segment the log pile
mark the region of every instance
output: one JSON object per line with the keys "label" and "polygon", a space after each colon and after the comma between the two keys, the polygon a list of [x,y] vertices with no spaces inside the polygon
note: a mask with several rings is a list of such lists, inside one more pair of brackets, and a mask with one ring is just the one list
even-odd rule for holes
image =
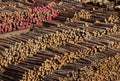
{"label": "log pile", "polygon": [[115,81],[119,79],[120,79],[119,75],[120,71],[119,65],[120,55],[119,53],[120,51],[117,51],[120,49],[114,50],[116,49],[110,49],[108,50],[107,50],[99,54],[101,55],[93,57],[91,57],[87,56],[89,57],[79,59],[74,63],[70,63],[65,65],[65,66],[62,67],[62,69],[56,71],[52,74],[47,76],[44,81],[49,81],[47,80],[51,81],[55,80],[60,81],[78,81],[76,80],[84,81],[88,81],[92,80],[96,81],[105,80],[110,81],[108,80]]}
{"label": "log pile", "polygon": [[[120,26],[119,22],[113,22],[112,24],[110,20],[108,23],[108,18],[111,14],[110,11],[99,11],[98,7],[92,8],[92,6],[87,7],[74,1],[70,1],[64,0],[61,2],[55,0],[55,2],[47,1],[40,2],[40,0],[34,4],[25,4],[21,3],[16,6],[15,5],[20,2],[13,2],[9,6],[7,2],[3,5],[7,5],[0,8],[0,9],[5,9],[5,12],[9,11],[10,17],[11,13],[25,12],[23,18],[26,18],[32,15],[33,19],[31,19],[32,23],[30,24],[29,31],[20,33],[22,32],[15,31],[20,34],[16,34],[14,31],[12,35],[11,32],[6,34],[2,32],[4,34],[0,34],[0,78],[1,81],[55,81],[53,80],[64,81],[88,80],[93,80],[98,81],[99,79],[106,80],[116,80],[120,79],[119,76],[119,71],[118,72],[115,70],[119,70],[119,65],[112,69],[111,67],[119,63],[120,35]],[[41,23],[38,22],[39,18],[35,17],[42,16]],[[1,21],[7,22],[4,18],[9,17],[3,15],[3,20]],[[44,15],[48,19],[44,20]],[[52,18],[47,15],[51,14]],[[11,22],[14,23],[20,22],[15,20],[17,22]],[[9,37],[5,35],[10,34]],[[1,14],[3,14],[2,11],[4,10],[1,10]],[[100,71],[103,69],[102,74]],[[12,9],[16,9],[13,12]],[[18,14],[16,18],[19,18]],[[105,64],[106,68],[103,68]],[[28,11],[31,13],[33,14],[29,14]],[[114,71],[116,72],[112,72],[111,69]],[[108,77],[113,77],[109,79]],[[48,2],[51,2],[49,5]],[[110,68],[107,66],[110,65]],[[14,7],[12,4],[14,3]],[[4,14],[8,14],[8,12]],[[19,27],[19,25],[15,27]],[[17,29],[20,31],[22,30]],[[25,26],[23,29],[24,30]]]}
{"label": "log pile", "polygon": [[119,22],[120,20],[119,16],[115,15],[111,14],[113,15],[110,15],[109,19],[108,17],[108,22],[112,23]]}
{"label": "log pile", "polygon": [[90,19],[91,17],[91,16],[90,12],[89,12],[85,10],[81,10],[81,11],[77,13],[75,12],[74,16],[72,16],[74,17],[70,19],[68,18],[67,17],[67,21],[71,22],[75,22],[80,20],[80,18],[85,19]]}
{"label": "log pile", "polygon": [[[8,77],[6,78],[10,79],[9,77],[10,77],[13,77],[15,76],[10,74],[14,71],[12,70],[17,70],[14,68],[20,69],[20,74],[16,72],[15,71],[17,80],[18,79],[22,79],[21,81],[35,80],[36,81],[40,79],[41,80],[43,80],[46,74],[47,75],[48,75],[52,73],[56,70],[61,69],[61,67],[67,63],[72,63],[76,61],[77,59],[86,57],[87,56],[101,55],[97,52],[101,52],[109,48],[115,48],[119,49],[120,47],[116,47],[116,46],[120,46],[120,41],[117,39],[120,39],[120,38],[115,38],[118,37],[119,33],[118,34],[114,33],[116,34],[112,34],[112,36],[109,36],[109,34],[107,39],[106,36],[101,36],[103,37],[96,38],[89,40],[84,40],[83,42],[76,44],[68,43],[64,46],[57,47],[51,46],[52,47],[47,47],[45,51],[40,51],[35,54],[31,57],[27,58],[23,61],[16,65],[12,65],[8,67],[5,67],[9,70],[4,71],[3,74],[5,73],[7,74],[4,74],[10,76]],[[104,39],[105,40],[100,40],[100,39]],[[106,51],[105,54],[107,54]],[[14,78],[12,80],[14,81]],[[6,72],[11,72],[9,73]]]}
{"label": "log pile", "polygon": [[66,18],[66,21],[67,22],[71,22],[82,21],[80,20],[87,22],[85,21],[92,23],[96,23],[96,21],[99,21],[100,24],[100,22],[105,23],[110,23],[108,24],[113,23],[115,23],[120,21],[120,19],[118,13],[116,13],[112,14],[111,12],[107,12],[103,11],[102,13],[98,11],[97,10],[93,12],[90,10],[83,9],[79,11],[72,13],[74,12],[69,12],[69,14],[67,13],[63,13],[66,15],[64,16],[69,18]]}
{"label": "log pile", "polygon": [[[56,30],[53,26],[53,28],[46,29],[48,28],[43,28],[42,32],[40,29],[34,30],[29,33],[23,34],[16,36],[10,37],[3,39],[0,40],[1,42],[1,66],[3,67],[7,67],[9,63],[10,64],[12,63],[15,64],[19,63],[22,59],[23,61],[26,57],[30,57],[34,54],[39,50],[42,49],[40,50],[44,50],[47,48],[45,47],[54,46],[59,46],[63,45],[67,42],[71,42],[75,43],[83,41],[85,39],[89,39],[93,37],[98,37],[106,34],[113,33],[117,31],[117,26],[111,25],[110,27],[108,24],[107,28],[105,25],[105,27],[100,27],[100,29],[95,29],[94,26],[90,27],[91,28],[87,27],[85,28],[87,29],[83,29],[83,27],[77,27],[73,28],[69,26],[68,28],[64,27],[60,28]],[[106,24],[101,25],[103,26]],[[101,28],[103,29],[102,31]],[[43,34],[46,33],[48,34]],[[103,32],[105,33],[102,33]]]}
{"label": "log pile", "polygon": [[16,4],[16,6],[5,6],[5,8],[2,8],[1,12],[0,13],[0,33],[3,33],[13,31],[22,29],[34,27],[32,26],[36,24],[39,25],[43,24],[41,23],[48,20],[52,20],[54,18],[58,15],[59,11],[54,9],[52,5],[50,4],[43,6],[45,5],[40,6],[36,6],[32,8],[28,6],[24,6],[20,7],[22,6]]}

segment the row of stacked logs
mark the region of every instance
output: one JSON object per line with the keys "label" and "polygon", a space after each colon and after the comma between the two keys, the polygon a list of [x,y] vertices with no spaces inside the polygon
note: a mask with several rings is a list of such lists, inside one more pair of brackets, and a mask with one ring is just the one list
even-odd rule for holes
{"label": "row of stacked logs", "polygon": [[109,13],[109,16],[108,13],[104,12],[104,15],[102,15],[99,11],[91,12],[88,10],[83,10],[85,9],[78,11],[80,12],[75,12],[73,16],[72,17],[69,15],[73,15],[68,13],[67,14],[66,18],[68,16],[70,17],[65,19],[67,20],[65,21],[70,22],[74,22],[82,20],[83,21],[87,21],[93,23],[100,23],[100,22],[104,23],[102,22],[107,23],[115,23],[120,21],[119,14],[117,13],[111,14],[113,13]]}
{"label": "row of stacked logs", "polygon": [[[120,40],[120,38],[118,39],[114,38],[110,37],[106,38],[106,36],[102,36],[104,37],[95,38],[91,40],[86,40],[80,43],[76,44],[68,43],[64,46],[58,47],[59,48],[55,47],[50,47],[46,49],[46,50],[51,52],[51,50],[53,55],[54,54],[56,55],[52,58],[46,59],[42,65],[43,66],[37,67],[35,68],[37,69],[29,70],[26,74],[26,71],[23,78],[21,81],[32,80],[38,81],[39,79],[42,80],[45,78],[43,77],[52,73],[56,70],[60,69],[61,67],[67,63],[71,63],[75,62],[78,58],[80,58],[88,56],[92,56],[101,54],[102,53],[98,53],[96,52],[101,52],[105,50],[106,49],[111,48],[115,48],[119,49],[120,47],[120,41],[117,40]],[[111,53],[103,52],[106,54],[110,54]],[[120,52],[118,49],[117,53],[119,53]],[[48,53],[49,56],[49,53],[47,52],[45,50],[45,53]],[[114,51],[112,51],[114,54],[115,49]],[[117,35],[119,34],[114,34]],[[100,40],[103,39],[105,40]],[[50,56],[51,54],[50,52]]]}
{"label": "row of stacked logs", "polygon": [[[77,59],[86,57],[87,56],[101,55],[97,52],[101,52],[109,48],[115,48],[119,49],[120,47],[120,37],[118,32],[118,34],[114,33],[116,34],[112,34],[112,36],[108,35],[102,37],[96,38],[89,40],[84,40],[83,42],[76,44],[70,43],[66,43],[65,46],[55,47],[53,46],[47,47],[45,51],[40,51],[35,54],[31,57],[25,59],[18,64],[17,65],[13,65],[13,64],[8,67],[5,67],[9,70],[7,72],[6,70],[2,73],[5,74],[8,79],[12,79],[12,81],[16,81],[13,79],[17,78],[18,79],[23,79],[20,81],[33,80],[38,81],[39,79],[43,80],[46,74],[47,75],[48,75],[54,72],[54,70],[62,69],[60,68],[67,63],[72,63],[76,61]],[[15,72],[16,77],[14,78],[14,75],[11,75],[16,68],[21,72]],[[8,78],[10,77],[12,77],[13,78]],[[107,54],[106,52],[105,54]],[[106,37],[107,36],[109,37]],[[103,39],[105,40],[102,40]],[[8,77],[7,76],[8,74]]]}
{"label": "row of stacked logs", "polygon": [[91,17],[91,15],[88,11],[82,10],[81,11],[77,13],[75,11],[75,13],[72,19],[67,18],[67,21],[72,22],[79,21],[80,19],[81,18],[86,19],[90,19]]}
{"label": "row of stacked logs", "polygon": [[37,1],[35,0],[1,0],[0,2],[4,2],[11,1],[17,1],[27,3],[35,3]]}
{"label": "row of stacked logs", "polygon": [[49,5],[36,6],[32,8],[28,6],[22,6],[22,7],[18,5],[18,7],[16,4],[16,7],[9,6],[1,9],[3,10],[0,11],[0,33],[3,33],[13,31],[22,29],[34,27],[32,26],[36,24],[41,26],[42,22],[49,20],[51,20],[57,16],[59,12],[58,10],[55,10],[51,4],[47,4]]}
{"label": "row of stacked logs", "polygon": [[104,81],[104,80],[108,81],[112,80],[110,81],[115,81],[120,79],[120,75],[119,77],[120,71],[120,60],[119,62],[120,58],[120,53],[119,49],[110,49],[99,53],[99,55],[93,56],[89,56],[85,58],[81,58],[79,59],[74,63],[69,63],[64,66],[59,70],[56,70],[53,74],[46,76],[44,81],[49,81],[47,80],[51,81],[55,80],[60,81],[91,81],[89,80],[98,81],[102,81],[100,80]]}
{"label": "row of stacked logs", "polygon": [[[5,4],[9,6],[8,7],[2,8],[1,13],[2,16],[0,18],[0,31],[1,33],[17,30],[27,28],[33,27],[34,24],[38,24],[38,25],[42,24],[43,21],[51,20],[51,19],[56,17],[58,14],[59,12],[57,11],[59,10],[54,10],[52,5],[53,5],[52,3],[45,6],[36,6],[33,8],[29,7],[31,6],[26,6],[22,4],[22,7],[20,3],[18,4],[19,3],[14,3],[14,6],[8,5],[9,4]],[[84,6],[79,7],[74,5],[70,7],[70,4],[72,3],[67,4],[65,3],[61,5],[54,6],[55,9],[57,8],[61,10],[66,4],[68,6],[62,10],[68,11],[66,12],[68,13],[62,12],[64,11],[60,12],[59,17],[57,17],[57,20],[62,20],[60,21],[66,20],[72,22],[74,22],[80,19],[84,21],[94,22],[97,20],[97,18],[100,22],[109,22],[114,23],[112,22],[117,22],[119,21],[118,17],[115,16],[115,17],[111,15],[109,18],[105,18],[108,16],[103,16],[102,14],[99,14],[99,12],[100,11],[95,11],[96,13],[92,12],[91,13],[91,9],[83,10],[85,9]],[[98,16],[99,15],[101,17],[98,19]],[[107,15],[108,15],[105,11],[104,13]],[[96,15],[91,15],[91,14],[95,14]],[[4,13],[6,12],[7,10],[7,13]],[[70,9],[67,8],[69,7]],[[79,10],[82,9],[81,11]],[[97,16],[97,13],[98,13],[98,15]],[[5,12],[3,12],[4,10]]]}
{"label": "row of stacked logs", "polygon": [[[67,3],[67,6],[71,5],[72,7],[70,8],[73,10],[69,11],[71,9],[68,10],[67,11],[65,16],[68,17],[66,16],[70,16],[65,20],[73,22],[80,20],[84,20],[89,21],[93,23],[97,20],[101,22],[108,23],[112,23],[119,22],[120,20],[119,16],[119,12],[108,11],[104,10],[99,10],[102,8],[94,8],[88,5],[85,6],[80,4],[78,6],[78,3],[73,2],[77,5],[73,5],[72,3],[73,3],[71,0],[68,5]],[[91,19],[92,19],[92,21],[88,20]],[[75,12],[74,14],[72,13]]]}
{"label": "row of stacked logs", "polygon": [[[48,29],[49,28],[38,29],[32,32],[32,31],[25,34],[23,34],[11,37],[5,38],[0,40],[0,58],[1,58],[0,61],[1,67],[7,67],[9,63],[10,65],[11,63],[15,64],[18,63],[22,60],[23,60],[28,56],[30,57],[34,55],[39,49],[44,50],[47,48],[45,47],[54,46],[58,46],[63,45],[67,42],[73,42],[75,43],[83,41],[83,39],[88,39],[92,37],[96,37],[103,36],[103,35],[116,32],[118,28],[116,27],[118,26],[103,24],[102,23],[100,27],[98,26],[97,25],[95,29],[93,24],[93,26],[85,27],[75,27],[74,25],[74,28],[70,26],[67,27],[66,25],[64,28],[64,26],[57,29],[55,27],[51,27]],[[73,23],[72,25],[76,24],[77,23]]]}
{"label": "row of stacked logs", "polygon": [[[4,71],[0,76],[0,80],[2,79],[6,81],[15,81],[17,80],[26,81],[37,80],[35,81],[43,80],[46,74],[47,75],[48,75],[52,73],[56,70],[61,68],[65,64],[70,62],[71,63],[75,61],[80,57],[84,57],[89,56],[96,55],[97,52],[99,52],[103,51],[108,48],[120,48],[120,39],[119,34],[113,34],[113,36],[109,36],[108,34],[115,33],[118,29],[120,27],[113,24],[97,23],[91,24],[90,22],[86,23],[85,24],[84,19],[82,22],[78,21],[74,22],[61,23],[59,22],[60,25],[58,26],[58,22],[56,21],[50,21],[44,22],[50,25],[45,27],[40,28],[36,26],[36,29],[32,28],[30,32],[21,34],[22,35],[13,36],[2,39],[0,39],[0,59],[1,57],[0,64],[0,70]],[[101,37],[96,39],[87,40],[93,37]],[[64,13],[63,12],[61,19],[61,21],[63,17],[66,21],[66,17],[64,17]],[[75,14],[68,13],[66,13],[70,15],[67,17],[71,17]],[[95,18],[92,20],[89,18],[92,22],[98,18]],[[62,47],[53,47],[55,46],[60,46]],[[61,16],[58,16],[58,21],[60,17]],[[104,18],[101,14],[102,19]],[[42,49],[44,51],[39,51]],[[59,28],[56,28],[57,25]],[[77,43],[78,44],[73,44],[73,43]],[[61,46],[61,45],[65,45],[66,46]],[[84,17],[84,14],[80,14],[83,15]],[[36,7],[35,10],[37,10]],[[69,10],[68,8],[69,12],[71,11]],[[5,70],[2,69],[5,68]],[[105,36],[102,35],[107,35]],[[70,12],[75,13],[74,12]]]}
{"label": "row of stacked logs", "polygon": [[[1,54],[4,58],[2,59],[6,58],[6,61],[1,61],[2,65],[2,67],[4,67],[11,63],[10,59],[11,61],[12,59],[12,63],[17,63],[21,60],[22,60],[27,56],[32,56],[35,52],[36,54],[36,51],[40,49],[44,49],[47,47],[45,46],[50,46],[54,45],[58,46],[64,44],[69,41],[73,41],[75,42],[80,41],[86,38],[89,38],[93,36],[95,37],[103,35],[107,33],[114,32],[117,30],[117,27],[112,25],[106,25],[105,27],[101,27],[101,25],[98,29],[98,26],[90,26],[90,28],[86,28],[89,30],[87,31],[82,27],[83,30],[81,30],[81,27],[77,27],[77,30],[76,28],[71,30],[72,27],[66,27],[66,26],[56,30],[60,32],[56,32],[55,28],[51,29],[45,29],[45,32],[44,30],[40,31],[40,33],[36,34],[29,34],[29,33],[27,34],[16,37],[17,36],[9,38],[4,40],[3,38],[1,41],[2,43],[3,41],[1,48],[2,51],[6,51],[5,52],[1,52]],[[72,25],[71,24],[70,22],[69,24],[66,24],[71,26],[75,26],[74,27],[78,25],[78,22],[76,25],[76,23],[72,23]],[[41,33],[43,34],[43,33],[46,34],[46,35],[41,36]],[[3,54],[3,53],[7,54],[5,57]],[[8,43],[6,44],[4,46],[4,43]],[[15,56],[16,56],[16,58],[12,58]],[[70,29],[68,32],[67,29]],[[57,41],[53,40],[56,39],[57,39]],[[6,57],[10,57],[9,59]],[[17,54],[15,53],[20,52]],[[14,54],[11,56],[9,55]],[[47,35],[48,33],[50,35]],[[52,32],[53,34],[50,33]],[[16,47],[18,46],[19,48]],[[24,49],[22,48],[25,47]],[[24,53],[24,57],[23,55]],[[107,26],[109,27],[106,27]],[[80,30],[82,31],[79,31]],[[36,35],[38,36],[35,36]],[[15,42],[17,43],[14,43]],[[19,50],[20,49],[22,50]]]}

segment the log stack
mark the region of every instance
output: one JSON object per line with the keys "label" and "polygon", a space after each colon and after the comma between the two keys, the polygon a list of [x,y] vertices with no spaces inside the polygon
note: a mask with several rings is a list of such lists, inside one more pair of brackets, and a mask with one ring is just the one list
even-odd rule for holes
{"label": "log stack", "polygon": [[[41,0],[33,4],[28,4],[20,2],[14,2],[8,5],[9,2],[4,2],[0,3],[1,9],[1,13],[6,15],[0,15],[2,19],[1,20],[2,24],[8,20],[6,20],[9,16],[13,17],[12,13],[16,13],[14,18],[16,21],[11,23],[17,23],[16,27],[22,26],[18,23],[23,21],[16,20],[23,14],[22,19],[28,20],[28,17],[32,17],[31,22],[29,22],[30,27],[26,30],[26,25],[22,30],[16,29],[20,31],[2,32],[0,35],[0,80],[3,81],[57,81],[72,81],[83,80],[88,81],[90,80],[99,81],[100,79],[105,80],[110,80],[112,81],[120,79],[119,75],[119,56],[120,50],[119,52],[120,46],[120,22],[111,22],[115,19],[109,18],[113,12],[119,14],[119,12],[115,11],[106,10],[105,12],[103,8],[96,6],[94,10],[92,5],[86,5],[86,6],[74,1],[63,0],[62,2],[58,1],[51,2],[51,0],[40,2]],[[41,23],[38,22],[40,19]],[[5,9],[3,13],[3,9]],[[50,4],[47,3],[50,2]]]}
{"label": "log stack", "polygon": [[[10,79],[9,77],[14,77],[14,75],[11,75],[12,71],[17,69],[19,70],[20,68],[20,74],[16,72],[15,71],[17,80],[18,79],[23,79],[20,81],[32,80],[36,80],[34,81],[41,79],[39,80],[43,80],[46,75],[50,75],[51,74],[55,71],[61,69],[67,63],[72,63],[76,62],[79,58],[92,57],[97,58],[94,56],[98,55],[100,58],[103,57],[110,56],[115,54],[119,54],[120,51],[119,50],[120,47],[116,47],[116,46],[120,46],[120,41],[117,40],[119,39],[118,36],[120,34],[116,34],[112,34],[112,36],[107,35],[109,36],[109,37],[105,39],[104,38],[107,36],[100,37],[96,39],[96,38],[90,40],[86,40],[80,43],[76,44],[68,43],[64,46],[58,47],[46,47],[48,48],[44,51],[40,51],[35,54],[31,57],[27,58],[23,61],[16,65],[12,65],[8,67],[5,67],[8,69],[2,73],[4,74],[5,72],[6,77],[9,76],[8,78],[9,79]],[[105,40],[99,40],[102,39],[104,39]],[[81,63],[83,63],[82,61]],[[78,67],[77,65],[76,67]],[[14,81],[14,79],[12,80]],[[11,73],[8,73],[9,72]]]}
{"label": "log stack", "polygon": [[[12,63],[15,64],[19,63],[21,60],[25,60],[23,59],[27,57],[32,57],[34,53],[35,54],[38,50],[44,50],[47,48],[45,47],[54,46],[60,46],[66,44],[67,42],[71,42],[75,43],[83,41],[85,39],[90,39],[92,37],[98,37],[106,34],[113,33],[117,31],[117,26],[111,25],[108,29],[108,27],[99,28],[105,29],[103,30],[99,30],[99,29],[97,30],[93,27],[86,27],[86,29],[82,29],[82,27],[76,27],[72,29],[72,27],[68,27],[68,29],[65,28],[67,27],[63,27],[56,30],[55,30],[54,26],[53,28],[46,29],[48,28],[43,28],[42,32],[39,32],[42,30],[38,29],[40,30],[32,30],[32,31],[28,33],[15,36],[11,37],[10,37],[3,39],[0,40],[1,42],[1,55],[2,53],[3,57],[1,57],[1,66],[6,67],[7,67],[7,65]],[[45,33],[45,32],[49,34],[43,34],[43,32]],[[106,33],[101,33],[103,31]],[[48,33],[51,32],[53,33]]]}
{"label": "log stack", "polygon": [[14,6],[5,6],[5,8],[2,8],[2,10],[0,14],[0,33],[10,32],[13,31],[22,29],[34,27],[32,26],[36,24],[39,25],[41,25],[44,21],[51,20],[57,16],[59,12],[59,11],[54,9],[51,4],[46,5],[44,6],[45,5],[40,6],[36,6],[32,8],[31,7],[22,5],[22,6],[17,4],[13,7]]}
{"label": "log stack", "polygon": [[85,81],[94,80],[96,81],[99,80],[97,81],[102,80],[110,80],[115,81],[119,79],[120,78],[119,75],[119,65],[118,65],[120,58],[119,54],[114,55],[115,53],[119,53],[114,51],[116,50],[112,50],[112,52],[107,50],[105,51],[106,53],[107,54],[111,52],[111,55],[107,55],[107,56],[106,58],[105,55],[102,53],[104,56],[99,56],[101,55],[94,57],[90,57],[78,59],[75,63],[67,64],[66,65],[62,67],[62,69],[56,71],[52,74],[47,76],[44,81],[49,81],[47,80],[51,81],[54,80],[62,81],[67,80],[65,81],[70,80],[74,80],[72,81],[79,80],[87,80]]}

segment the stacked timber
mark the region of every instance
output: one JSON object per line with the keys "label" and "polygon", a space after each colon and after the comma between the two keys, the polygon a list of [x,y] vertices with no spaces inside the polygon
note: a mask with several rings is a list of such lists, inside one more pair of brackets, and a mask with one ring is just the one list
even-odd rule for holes
{"label": "stacked timber", "polygon": [[101,55],[95,56],[91,56],[91,57],[89,56],[85,58],[81,58],[79,59],[74,63],[69,63],[62,67],[62,69],[58,70],[57,70],[52,74],[45,77],[44,81],[55,81],[53,80],[62,81],[78,81],[76,80],[84,81],[95,80],[93,81],[110,80],[115,81],[120,79],[119,74],[120,70],[119,65],[120,55],[119,53],[120,51],[117,51],[120,49],[114,50],[116,49],[110,49],[105,51],[101,53],[99,54]]}
{"label": "stacked timber", "polygon": [[43,21],[51,20],[57,16],[59,12],[59,11],[54,9],[52,5],[50,4],[44,6],[44,5],[32,7],[23,5],[21,7],[21,5],[16,3],[16,5],[14,6],[6,6],[3,8],[1,8],[0,13],[0,33],[3,33],[13,31],[22,29],[34,27],[32,26],[36,24],[38,25],[41,25]]}
{"label": "stacked timber", "polygon": [[[119,76],[119,56],[120,50],[119,52],[120,46],[120,28],[118,20],[119,15],[115,17],[111,16],[111,11],[102,11],[105,10],[96,6],[93,10],[93,6],[87,5],[86,6],[78,3],[74,1],[63,0],[62,2],[57,1],[51,2],[50,0],[46,1],[40,2],[42,0],[39,0],[37,3],[31,4],[16,2],[11,3],[9,6],[6,1],[1,8],[1,14],[6,14],[5,12],[8,10],[10,15],[1,15],[1,22],[7,22],[7,17],[12,15],[11,12],[13,13],[24,12],[21,14],[25,16],[22,17],[25,22],[28,20],[27,17],[32,16],[33,19],[29,19],[33,22],[28,24],[30,24],[29,31],[25,32],[24,31],[17,29],[22,32],[15,31],[20,34],[13,32],[5,34],[0,34],[0,80],[3,81],[52,81],[56,80],[61,81],[67,81],[71,80],[72,81],[81,80],[85,81],[90,80],[99,81],[100,79],[105,80],[116,80],[120,79]],[[16,18],[13,19],[17,19],[22,16],[15,14]],[[18,27],[22,25],[19,23],[15,26]],[[15,20],[16,21],[11,23],[23,22]],[[38,22],[39,18],[36,17],[39,17],[42,23]],[[2,13],[4,8],[6,10]],[[44,18],[48,18],[45,21]],[[52,17],[53,20],[51,20],[51,15]],[[103,70],[102,72],[101,74],[101,70]],[[49,4],[47,3],[52,2]],[[18,8],[19,10],[15,9]],[[28,10],[30,13],[29,15]],[[116,13],[119,14],[119,12]],[[9,36],[6,35],[9,34]],[[25,26],[23,29],[24,30]]]}
{"label": "stacked timber", "polygon": [[[100,31],[98,28],[97,30],[93,27],[95,26],[88,28],[90,27],[86,27],[86,29],[82,28],[84,27],[77,27],[73,28],[69,26],[70,27],[61,27],[57,29],[53,28],[55,27],[48,28],[50,29],[44,28],[43,28],[42,32],[41,29],[37,29],[27,33],[10,37],[5,38],[0,40],[1,42],[1,60],[1,66],[3,67],[7,67],[9,63],[10,64],[12,63],[15,64],[19,63],[22,59],[23,60],[27,57],[32,57],[37,51],[41,50],[45,50],[47,48],[45,47],[54,46],[60,46],[66,44],[67,42],[71,42],[75,43],[83,41],[85,39],[90,39],[92,37],[98,37],[106,34],[113,33],[117,31],[117,26],[111,25],[112,26],[107,25],[104,27],[100,27]],[[95,24],[98,25],[102,25],[100,24]],[[103,23],[102,26],[104,25]],[[106,33],[101,33],[104,32]],[[102,29],[104,30],[101,30]]]}
{"label": "stacked timber", "polygon": [[[96,38],[89,40],[84,40],[83,42],[76,44],[71,43],[67,43],[65,46],[55,47],[54,46],[48,47],[47,48],[45,51],[40,51],[35,54],[31,57],[27,58],[19,63],[20,64],[14,65],[12,64],[9,66],[5,68],[9,68],[8,71],[6,71],[2,72],[7,74],[4,74],[10,76],[8,77],[6,76],[9,80],[10,79],[9,77],[15,77],[13,75],[9,74],[14,70],[9,70],[10,68],[15,70],[15,67],[19,69],[21,68],[26,70],[22,72],[20,72],[19,76],[18,73],[14,72],[16,73],[16,77],[17,79],[21,79],[21,81],[35,80],[35,81],[39,80],[43,80],[46,75],[50,75],[52,73],[56,70],[58,70],[62,68],[66,63],[71,63],[75,62],[80,58],[89,57],[87,56],[101,55],[99,54],[103,53],[107,55],[108,54],[112,55],[111,54],[107,52],[103,52],[105,51],[109,48],[110,49],[119,49],[120,47],[117,46],[120,46],[120,42],[119,34],[117,34],[115,33],[110,36],[111,35],[107,35],[108,37],[107,39],[106,36],[101,36],[103,37]],[[115,50],[111,51],[114,53]],[[119,54],[119,50],[115,52],[118,52]],[[14,81],[14,78],[12,80]],[[11,72],[9,73],[6,72]],[[105,40],[102,40],[103,39]]]}

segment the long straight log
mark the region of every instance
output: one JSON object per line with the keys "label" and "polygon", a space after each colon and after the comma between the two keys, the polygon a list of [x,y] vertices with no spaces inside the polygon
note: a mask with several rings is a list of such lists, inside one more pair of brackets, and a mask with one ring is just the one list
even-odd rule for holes
{"label": "long straight log", "polygon": [[107,40],[118,42],[120,42],[120,38],[113,37],[109,36],[104,36],[106,37],[101,37]]}
{"label": "long straight log", "polygon": [[11,37],[8,38],[7,36],[7,40],[10,40],[15,42],[13,43],[18,42],[19,42],[21,41],[12,37],[10,38]]}
{"label": "long straight log", "polygon": [[79,50],[78,48],[75,48],[68,45],[64,45],[66,46],[61,46],[61,48],[63,48],[69,51],[70,49],[70,52],[75,52]]}
{"label": "long straight log", "polygon": [[10,80],[15,81],[17,80],[12,77],[6,76],[8,75],[1,74],[0,75],[3,79],[4,80]]}
{"label": "long straight log", "polygon": [[46,49],[51,52],[56,53],[59,55],[64,55],[64,53],[60,52],[58,49],[54,49],[49,47],[49,48]]}

